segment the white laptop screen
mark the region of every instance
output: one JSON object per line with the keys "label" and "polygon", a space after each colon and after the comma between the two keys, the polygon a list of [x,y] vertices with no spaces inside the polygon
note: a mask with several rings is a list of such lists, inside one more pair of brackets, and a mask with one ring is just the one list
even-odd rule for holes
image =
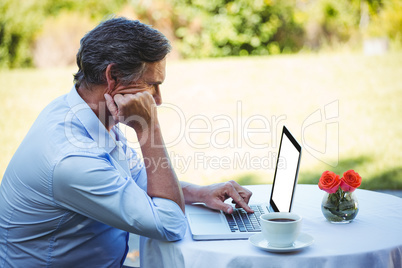
{"label": "white laptop screen", "polygon": [[291,135],[285,127],[282,136],[281,143],[278,157],[274,180],[271,199],[271,204],[277,211],[284,212],[289,212],[291,209],[292,201],[292,197],[294,193],[294,188],[297,182],[298,170],[300,158],[301,151],[301,147]]}

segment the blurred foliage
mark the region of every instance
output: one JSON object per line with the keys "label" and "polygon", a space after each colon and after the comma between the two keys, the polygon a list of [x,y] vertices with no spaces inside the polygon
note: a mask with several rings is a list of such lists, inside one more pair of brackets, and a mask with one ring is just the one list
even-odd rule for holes
{"label": "blurred foliage", "polygon": [[[161,30],[174,44],[177,54],[181,57],[190,58],[278,54],[298,52],[302,49],[311,50],[318,50],[326,46],[332,46],[356,40],[361,43],[362,38],[381,36],[402,43],[402,0],[95,0],[0,0],[0,68],[13,68],[36,65],[41,66],[37,62],[47,62],[42,59],[33,61],[33,56],[37,41],[43,45],[47,43],[41,40],[44,29],[46,39],[53,32],[48,25],[55,21],[60,24],[60,31],[68,31],[69,25],[76,25],[74,31],[80,33],[84,27],[75,31],[79,25],[77,17],[86,17],[83,22],[86,26],[88,18],[96,22],[109,15],[114,14],[137,18]],[[68,37],[59,34],[54,43],[64,43]],[[64,14],[73,14],[70,24],[66,18],[56,20]],[[62,61],[71,63],[71,55],[69,58]]]}
{"label": "blurred foliage", "polygon": [[70,11],[63,9],[65,10],[60,10],[57,16],[53,16],[47,17],[39,33],[35,37],[32,51],[33,65],[39,68],[54,67],[61,67],[74,65],[76,61],[76,54],[80,46],[80,40],[88,31],[96,26],[97,22],[91,18],[89,14],[82,15],[77,12]]}
{"label": "blurred foliage", "polygon": [[383,0],[383,8],[378,12],[372,14],[372,22],[368,28],[368,35],[373,36],[388,37],[391,39],[395,39],[398,41],[402,42],[402,0]]}
{"label": "blurred foliage", "polygon": [[89,15],[94,19],[98,20],[107,15],[119,10],[126,0],[88,0],[84,1],[78,0],[0,0],[0,67],[12,68],[32,66],[32,49],[35,36],[41,29],[47,17],[56,16],[62,11],[65,10],[75,11],[81,14]]}
{"label": "blurred foliage", "polygon": [[330,45],[348,41],[351,36],[357,34],[360,18],[360,0],[322,0],[318,1],[311,1],[305,4],[306,21],[304,23],[304,28],[307,33],[306,45],[312,49],[318,49],[323,45],[329,44]]}
{"label": "blurred foliage", "polygon": [[42,1],[30,1],[2,0],[0,3],[0,67],[18,67],[29,66],[31,63],[30,46],[32,42],[34,34],[39,30],[44,18],[44,5]]}
{"label": "blurred foliage", "polygon": [[46,2],[45,9],[45,13],[51,15],[55,15],[59,14],[62,10],[74,10],[84,14],[90,15],[93,19],[99,19],[105,16],[116,12],[121,9],[126,0],[84,0],[86,1],[78,0],[41,0]]}
{"label": "blurred foliage", "polygon": [[294,10],[296,0],[284,1],[258,0],[210,0],[206,1],[196,0],[175,0],[174,6],[177,16],[174,22],[176,30],[176,35],[179,39],[180,49],[184,56],[199,57],[210,57],[238,55],[257,55],[278,54],[282,52],[295,52],[303,46],[303,31],[301,25],[296,22]]}

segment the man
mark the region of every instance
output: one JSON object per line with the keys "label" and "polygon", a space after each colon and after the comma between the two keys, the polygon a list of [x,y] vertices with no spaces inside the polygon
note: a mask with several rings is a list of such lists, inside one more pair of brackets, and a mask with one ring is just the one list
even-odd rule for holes
{"label": "man", "polygon": [[[75,75],[75,85],[69,93],[56,99],[42,111],[11,160],[3,178],[0,191],[0,267],[121,267],[127,254],[128,232],[161,240],[174,241],[181,239],[186,232],[186,220],[183,212],[185,202],[205,202],[209,207],[232,212],[232,207],[222,202],[230,196],[237,206],[252,212],[247,204],[252,193],[233,182],[200,186],[178,181],[165,149],[155,106],[162,103],[160,86],[165,78],[166,55],[170,52],[169,42],[161,33],[137,21],[131,21],[120,17],[103,22],[83,37],[77,57],[78,71]],[[119,121],[136,130],[143,157],[149,164],[146,168],[135,151],[129,148],[117,125]]]}

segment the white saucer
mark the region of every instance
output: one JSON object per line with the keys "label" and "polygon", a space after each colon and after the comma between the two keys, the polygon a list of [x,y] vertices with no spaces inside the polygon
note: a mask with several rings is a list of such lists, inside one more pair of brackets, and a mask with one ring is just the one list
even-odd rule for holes
{"label": "white saucer", "polygon": [[263,250],[273,252],[290,252],[300,250],[311,245],[314,241],[313,237],[310,235],[302,232],[292,246],[281,248],[270,246],[268,242],[264,237],[262,233],[258,233],[258,234],[253,235],[248,239],[251,244]]}

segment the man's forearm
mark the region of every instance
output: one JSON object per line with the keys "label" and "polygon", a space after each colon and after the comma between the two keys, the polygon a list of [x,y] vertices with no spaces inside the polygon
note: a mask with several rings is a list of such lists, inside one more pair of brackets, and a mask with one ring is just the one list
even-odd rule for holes
{"label": "man's forearm", "polygon": [[184,212],[184,199],[182,190],[179,182],[173,168],[172,168],[169,156],[166,150],[159,125],[147,129],[145,132],[137,133],[138,138],[141,144],[141,148],[145,163],[146,163],[147,181],[147,192],[149,196],[163,198],[171,200],[177,203]]}

